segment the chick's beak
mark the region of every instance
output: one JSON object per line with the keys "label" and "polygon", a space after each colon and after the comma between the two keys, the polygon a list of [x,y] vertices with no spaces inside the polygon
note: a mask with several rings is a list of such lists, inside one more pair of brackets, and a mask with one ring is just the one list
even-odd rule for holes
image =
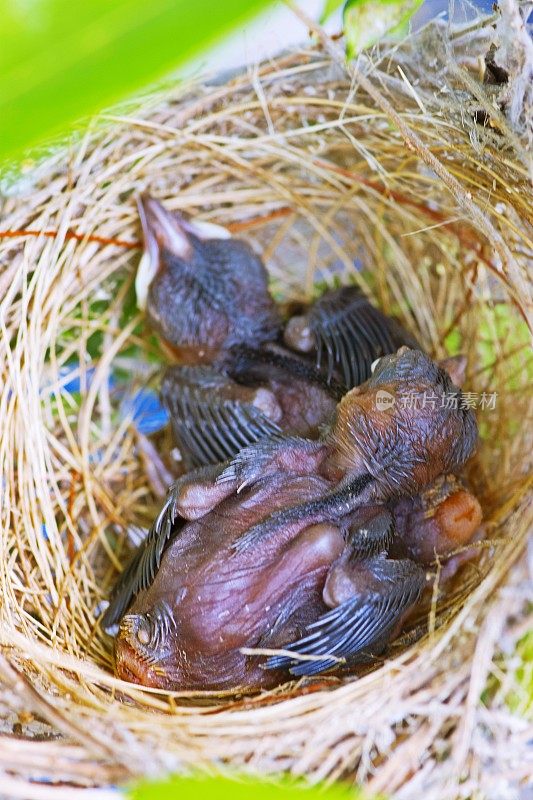
{"label": "chick's beak", "polygon": [[151,665],[144,660],[133,646],[125,640],[119,638],[116,643],[115,660],[115,667],[118,677],[126,681],[149,687],[158,688],[162,688],[164,683],[164,670],[159,667]]}
{"label": "chick's beak", "polygon": [[137,302],[138,307],[142,310],[146,309],[149,288],[159,269],[161,253],[165,250],[182,259],[190,258],[192,254],[192,247],[184,226],[177,217],[169,212],[156,200],[147,194],[143,194],[138,197],[137,203],[144,239],[144,251],[138,267],[135,283]]}

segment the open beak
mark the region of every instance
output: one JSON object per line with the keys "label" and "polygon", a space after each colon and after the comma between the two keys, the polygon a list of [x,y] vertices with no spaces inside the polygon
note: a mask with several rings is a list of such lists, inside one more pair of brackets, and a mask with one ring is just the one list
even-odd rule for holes
{"label": "open beak", "polygon": [[144,238],[144,252],[138,267],[135,284],[138,307],[142,310],[146,309],[149,288],[159,269],[162,251],[166,251],[178,258],[185,260],[192,259],[193,249],[189,234],[193,234],[200,239],[224,239],[231,238],[230,232],[224,227],[206,221],[190,221],[173,212],[166,210],[162,204],[147,193],[143,193],[136,199]]}
{"label": "open beak", "polygon": [[165,209],[160,203],[146,193],[139,196],[137,203],[144,239],[144,251],[138,267],[135,283],[137,305],[141,310],[145,310],[150,286],[160,267],[161,252],[165,250],[179,258],[186,259],[192,255],[192,247],[185,228],[180,222],[178,218]]}

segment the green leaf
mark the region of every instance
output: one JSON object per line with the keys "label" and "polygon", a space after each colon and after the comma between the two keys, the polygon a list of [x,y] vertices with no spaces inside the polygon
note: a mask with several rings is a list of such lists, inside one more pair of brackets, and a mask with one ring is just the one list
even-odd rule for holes
{"label": "green leaf", "polygon": [[444,345],[447,353],[451,356],[455,356],[461,352],[462,341],[461,332],[457,329],[453,329],[449,333],[444,340]]}
{"label": "green leaf", "polygon": [[190,778],[173,777],[166,780],[145,782],[139,784],[130,791],[130,797],[134,800],[196,800],[248,800],[252,797],[256,800],[363,800],[364,795],[351,787],[341,784],[337,784],[331,787],[309,787],[288,779],[272,781],[254,780],[249,778],[233,779],[220,777]]}
{"label": "green leaf", "polygon": [[0,161],[65,130],[66,126],[121,99],[168,72],[222,35],[236,24],[268,4],[268,0],[225,0],[219,3],[206,0],[108,0],[0,0]]}
{"label": "green leaf", "polygon": [[320,17],[320,24],[324,24],[331,15],[343,4],[344,0],[326,0],[322,13]]}
{"label": "green leaf", "polygon": [[424,0],[348,0],[344,10],[344,28],[347,58],[352,58],[366,48],[371,46],[380,40],[385,35],[401,28],[421,5]]}
{"label": "green leaf", "polygon": [[533,631],[528,631],[518,643],[516,650],[516,654],[518,662],[515,673],[515,690],[510,692],[506,699],[507,704],[511,711],[515,713],[519,713],[531,719],[533,714]]}
{"label": "green leaf", "polygon": [[[525,320],[518,316],[515,308],[504,302],[491,307],[484,307],[481,311],[479,323],[479,342],[478,346],[480,362],[480,366],[489,369],[497,363],[500,357],[504,354],[506,361],[506,372],[511,377],[507,380],[502,388],[507,391],[519,391],[529,383],[533,382],[533,353],[530,347],[531,338],[529,328]],[[506,343],[501,347],[502,342]]]}

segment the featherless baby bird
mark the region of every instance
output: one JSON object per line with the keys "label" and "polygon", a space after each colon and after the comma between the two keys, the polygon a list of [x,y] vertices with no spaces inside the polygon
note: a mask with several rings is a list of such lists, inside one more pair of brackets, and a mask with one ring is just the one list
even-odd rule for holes
{"label": "featherless baby bird", "polygon": [[183,216],[168,211],[156,199],[144,194],[138,202],[144,238],[144,251],[136,277],[137,299],[152,328],[172,347],[179,363],[167,370],[162,383],[161,396],[170,413],[174,433],[186,469],[225,460],[259,439],[283,433],[314,438],[332,415],[337,401],[346,391],[368,379],[372,362],[383,355],[395,352],[402,345],[418,348],[417,341],[394,320],[373,307],[355,286],[326,291],[316,302],[285,321],[270,292],[265,265],[246,242],[231,237],[226,229],[214,225],[186,220]]}
{"label": "featherless baby bird", "polygon": [[[426,581],[426,566],[435,554],[444,554],[473,536],[481,518],[477,501],[453,478],[476,448],[477,430],[474,414],[460,402],[462,393],[445,370],[420,351],[404,348],[379,360],[367,382],[347,393],[337,406],[329,429],[318,439],[281,435],[252,444],[224,463],[202,467],[176,481],[151,530],[120,579],[102,622],[108,629],[119,624],[115,648],[117,675],[140,684],[172,690],[199,690],[273,686],[290,677],[343,669],[383,651],[419,598]],[[399,557],[390,557],[392,545],[403,549]],[[383,405],[384,395],[393,400]]]}

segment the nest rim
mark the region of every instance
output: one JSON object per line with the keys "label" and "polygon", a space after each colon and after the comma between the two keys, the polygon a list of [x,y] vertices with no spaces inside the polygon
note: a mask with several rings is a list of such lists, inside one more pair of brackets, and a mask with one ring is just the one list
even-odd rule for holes
{"label": "nest rim", "polygon": [[[374,790],[396,790],[398,783],[385,763],[364,753],[365,732],[350,721],[349,709],[382,715],[383,730],[414,715],[416,693],[442,679],[442,660],[453,663],[452,645],[464,647],[469,668],[487,634],[487,619],[497,619],[501,631],[512,602],[492,598],[503,581],[515,580],[513,567],[524,552],[531,518],[529,464],[518,434],[472,466],[468,474],[477,488],[484,485],[489,531],[499,559],[485,558],[482,577],[441,627],[435,609],[427,637],[356,681],[276,690],[253,697],[140,689],[109,674],[110,650],[91,615],[123,560],[119,535],[111,546],[105,530],[125,529],[150,515],[141,508],[151,495],[142,488],[142,455],[136,454],[137,466],[124,454],[140,442],[125,420],[114,416],[114,400],[106,378],[116,357],[126,362],[133,347],[144,352],[148,372],[158,354],[152,340],[143,341],[138,314],[121,315],[131,298],[137,239],[132,197],[140,188],[149,189],[172,208],[202,213],[205,219],[228,225],[265,250],[275,287],[295,299],[310,296],[316,283],[349,276],[422,336],[437,357],[450,354],[443,344],[458,325],[470,356],[471,374],[488,390],[494,377],[504,383],[513,379],[515,341],[510,346],[497,318],[475,318],[476,309],[505,307],[513,324],[526,313],[524,289],[533,195],[524,183],[522,161],[517,157],[509,172],[497,177],[503,193],[510,173],[527,195],[505,215],[492,206],[490,222],[500,242],[504,234],[513,240],[513,266],[474,243],[479,232],[450,195],[418,153],[413,156],[367,92],[353,101],[354,76],[346,77],[330,55],[309,48],[233,77],[225,84],[165,90],[127,116],[118,115],[65,150],[50,157],[28,179],[32,190],[3,200],[8,230],[54,230],[53,236],[0,238],[0,281],[3,297],[6,387],[0,402],[7,429],[0,450],[9,480],[1,489],[13,514],[3,517],[6,597],[0,627],[5,685],[70,739],[81,743],[91,764],[112,764],[113,780],[152,769],[210,768],[218,760],[254,771],[277,772],[281,767],[315,780],[354,775]],[[472,128],[461,129],[455,107],[453,121],[427,120],[428,94],[416,81],[422,60],[410,76],[416,97],[396,80],[382,80],[403,106],[399,117],[429,143],[448,125],[453,133],[438,152],[448,168],[455,167],[454,145],[465,158]],[[79,356],[80,402],[63,392],[61,369],[75,353]],[[468,178],[452,173],[464,192],[493,174],[475,150]],[[508,498],[486,487],[498,461],[514,470]],[[362,215],[359,232],[366,254],[340,236],[347,209]],[[473,729],[458,725],[454,753],[460,766],[466,763]],[[499,360],[491,369],[478,353],[477,323]],[[338,712],[352,747],[345,754],[331,725],[331,707]],[[310,75],[326,71],[334,97],[318,97]],[[308,715],[328,729],[323,744],[304,733]],[[171,174],[178,158],[190,181],[175,192]],[[39,421],[41,436],[30,442],[23,428],[28,417]],[[140,760],[133,768],[119,752],[130,741]],[[89,379],[92,340],[96,333],[101,351]],[[509,383],[502,416],[516,393],[528,387]],[[119,451],[119,470],[109,462],[109,435]],[[45,375],[50,388],[42,408],[40,390],[29,396]],[[380,694],[396,701],[396,712],[384,716]],[[37,365],[26,366],[31,341],[40,347]],[[107,304],[101,326],[89,307],[93,303]],[[375,272],[353,269],[356,260],[375,260]],[[464,626],[479,619],[478,636],[468,636]],[[429,724],[420,711],[413,737]],[[172,733],[174,741],[156,756],[163,738]],[[388,58],[406,65],[401,47]],[[379,755],[390,746],[374,738],[373,745]],[[424,268],[423,247],[430,248],[431,264]],[[284,238],[292,238],[282,257],[277,253]],[[104,451],[103,466],[93,460],[98,447]],[[483,145],[488,153],[494,145],[491,131]],[[260,728],[272,752],[252,732]],[[38,519],[44,519],[46,536],[38,536]],[[22,463],[25,472],[22,484],[14,476]],[[447,323],[441,328],[434,319],[440,310]],[[388,761],[398,764],[399,742]],[[517,413],[525,413],[527,397],[520,399]],[[48,501],[42,489],[53,475]],[[505,419],[499,419],[496,436],[506,429]],[[288,737],[297,727],[296,744],[288,745]],[[456,674],[468,682],[464,664]],[[120,499],[115,509],[109,507],[110,496]],[[216,169],[229,179],[222,187]],[[15,465],[9,447],[23,460]],[[506,142],[507,159],[514,145]],[[503,527],[513,534],[499,537]]]}

